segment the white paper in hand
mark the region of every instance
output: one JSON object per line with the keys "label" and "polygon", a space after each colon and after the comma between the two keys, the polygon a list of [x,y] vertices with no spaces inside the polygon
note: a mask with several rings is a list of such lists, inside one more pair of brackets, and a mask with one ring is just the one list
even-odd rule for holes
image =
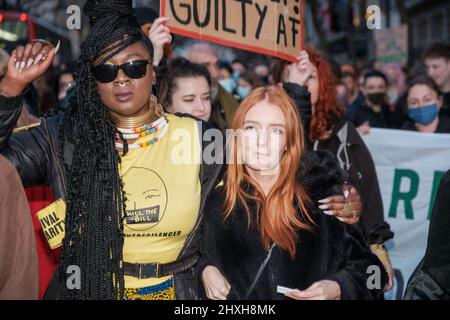
{"label": "white paper in hand", "polygon": [[289,293],[287,292],[295,291],[295,289],[293,289],[286,287],[281,286],[277,286],[277,293],[284,294]]}

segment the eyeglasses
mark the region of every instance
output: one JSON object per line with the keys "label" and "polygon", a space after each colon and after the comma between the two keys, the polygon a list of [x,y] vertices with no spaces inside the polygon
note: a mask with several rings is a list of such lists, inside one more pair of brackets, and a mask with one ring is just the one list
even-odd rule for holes
{"label": "eyeglasses", "polygon": [[103,83],[108,83],[113,81],[117,76],[119,69],[121,69],[126,75],[132,79],[137,79],[141,78],[145,76],[147,71],[147,64],[151,63],[147,60],[136,60],[120,65],[104,64],[93,66],[92,71],[94,76],[98,82]]}

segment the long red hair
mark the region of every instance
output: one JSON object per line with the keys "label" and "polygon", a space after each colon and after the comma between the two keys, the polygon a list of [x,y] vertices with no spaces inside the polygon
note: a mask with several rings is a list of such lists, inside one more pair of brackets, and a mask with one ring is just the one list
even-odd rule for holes
{"label": "long red hair", "polygon": [[[247,201],[255,201],[257,209],[256,216],[264,247],[268,247],[273,242],[294,257],[296,250],[296,243],[299,239],[298,230],[311,230],[314,223],[307,211],[307,205],[310,201],[305,191],[296,178],[299,167],[301,154],[304,150],[304,136],[299,114],[293,102],[283,89],[277,86],[257,88],[242,102],[235,115],[232,126],[234,134],[230,142],[230,150],[231,162],[228,166],[226,179],[225,220],[233,213],[238,202],[244,206],[250,225],[251,215]],[[238,158],[239,151],[237,141],[237,133],[243,127],[247,113],[254,105],[264,100],[279,107],[283,112],[286,123],[286,150],[280,162],[280,171],[278,179],[270,192],[266,197],[262,189],[256,181],[250,176],[248,171]],[[246,191],[246,186],[250,186],[256,193],[250,193]],[[300,213],[295,209],[294,200],[298,203]]]}
{"label": "long red hair", "polygon": [[[304,49],[308,54],[311,62],[317,69],[317,75],[319,83],[318,94],[318,100],[315,105],[314,111],[311,118],[309,137],[311,141],[317,140],[323,137],[328,131],[332,129],[335,122],[345,114],[345,108],[337,99],[336,85],[337,81],[330,65],[318,51],[312,47],[309,46]],[[272,69],[272,75],[275,83],[283,82],[283,74],[285,69],[290,63],[279,59],[279,61],[275,62]]]}

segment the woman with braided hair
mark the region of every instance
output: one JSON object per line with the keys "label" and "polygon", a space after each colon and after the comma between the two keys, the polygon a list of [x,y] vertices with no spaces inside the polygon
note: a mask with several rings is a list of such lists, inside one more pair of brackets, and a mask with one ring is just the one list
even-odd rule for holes
{"label": "woman with braided hair", "polygon": [[[205,147],[199,134],[204,129],[205,123],[165,113],[151,93],[155,78],[152,66],[153,46],[132,19],[131,0],[88,0],[83,12],[89,17],[91,26],[90,33],[82,45],[78,65],[75,96],[70,99],[67,110],[43,118],[40,125],[12,135],[12,130],[19,115],[23,92],[26,86],[45,72],[58,50],[43,41],[35,41],[14,51],[9,61],[7,73],[0,83],[0,152],[16,166],[24,185],[50,184],[57,202],[48,210],[54,221],[65,220],[65,228],[52,229],[46,235],[54,247],[63,246],[59,269],[47,291],[47,298],[68,299],[196,299],[197,293],[193,267],[199,257],[197,251],[198,228],[202,215],[204,201],[220,172],[220,165],[201,163],[200,154]],[[179,132],[188,133],[187,154],[189,161],[180,162],[172,157],[177,146],[171,135],[179,137]],[[59,238],[61,229],[66,233]]]}

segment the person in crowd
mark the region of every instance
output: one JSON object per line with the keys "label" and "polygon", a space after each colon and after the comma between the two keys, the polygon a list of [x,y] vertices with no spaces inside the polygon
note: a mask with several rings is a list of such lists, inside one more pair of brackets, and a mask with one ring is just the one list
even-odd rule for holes
{"label": "person in crowd", "polygon": [[347,107],[349,102],[348,97],[349,97],[348,93],[348,89],[346,85],[344,83],[340,82],[339,81],[336,85],[336,91],[337,99],[346,109]]}
{"label": "person in crowd", "polygon": [[436,82],[443,96],[443,104],[440,113],[447,117],[450,117],[450,43],[436,43],[430,47],[424,52],[423,57],[424,62],[426,66],[426,70],[428,75],[432,80]]}
{"label": "person in crowd", "polygon": [[356,126],[358,131],[362,134],[368,134],[371,127],[382,128],[398,128],[401,126],[403,119],[400,111],[389,106],[387,102],[387,96],[388,80],[384,73],[377,70],[371,70],[364,73],[364,80],[362,90],[365,99],[361,101],[361,104],[349,107],[354,111],[348,114],[350,121]]}
{"label": "person in crowd", "polygon": [[204,121],[209,121],[211,117],[211,106],[210,89],[211,79],[208,70],[202,65],[195,64],[184,58],[180,57],[173,60],[169,63],[168,69],[166,74],[161,81],[160,93],[159,100],[164,109],[169,112],[174,114],[178,113],[189,114]]}
{"label": "person in crowd", "polygon": [[61,70],[60,70],[58,86],[59,87],[58,94],[58,100],[61,101],[67,96],[68,91],[69,91],[74,88],[75,84],[74,74],[76,70],[76,62],[74,61],[68,61],[70,62],[63,63],[61,66]]}
{"label": "person in crowd", "polygon": [[211,77],[211,90],[212,110],[212,114],[215,114],[217,124],[219,129],[224,130],[229,127],[231,123],[238,105],[237,100],[231,95],[219,84],[220,72],[218,64],[219,58],[216,49],[208,43],[205,43],[196,41],[188,43],[185,51],[184,52],[184,57],[194,63],[204,65],[210,73]]}
{"label": "person in crowd", "polygon": [[431,79],[424,75],[422,75],[411,80],[408,86],[407,93],[407,108],[409,119],[403,123],[402,129],[422,132],[437,133],[450,133],[450,118],[439,112],[443,105],[443,97],[437,84]]}
{"label": "person in crowd", "polygon": [[246,62],[239,58],[237,58],[232,61],[233,77],[235,80],[236,81],[238,80],[240,73],[244,72],[244,71],[248,70],[248,66]]}
{"label": "person in crowd", "polygon": [[363,74],[367,71],[362,71],[358,77],[354,68],[349,66],[351,68],[343,68],[341,79],[342,82],[346,85],[350,92],[354,93],[349,97],[349,101],[346,112],[346,117],[350,118],[354,117],[357,107],[363,104],[365,99],[364,95],[361,90],[364,79]]}
{"label": "person in crowd", "polygon": [[4,157],[0,154],[0,244],[0,300],[18,300],[29,299],[33,300],[38,299],[38,263],[35,238],[31,216],[26,196],[19,176],[14,166]]}
{"label": "person in crowd", "polygon": [[[49,68],[57,49],[40,40],[15,49],[9,61],[7,74],[0,82],[0,152],[15,165],[24,186],[50,183],[59,209],[55,211],[65,222],[65,233],[60,243],[62,250],[58,271],[47,291],[46,298],[54,299],[194,299],[198,296],[193,267],[199,258],[198,249],[198,230],[204,209],[202,205],[221,171],[220,163],[203,163],[199,157],[206,147],[221,151],[221,146],[200,140],[200,134],[209,127],[206,123],[189,118],[166,114],[150,91],[155,78],[152,61],[153,50],[150,40],[133,22],[131,2],[126,0],[97,0],[87,2],[83,9],[91,24],[90,32],[82,45],[77,71],[76,91],[65,112],[43,118],[40,125],[16,134],[10,134],[20,113],[23,92],[27,85],[39,77]],[[179,128],[194,138],[189,140],[185,149],[192,160],[182,165],[175,163],[172,158],[173,148],[180,145],[170,136]],[[74,288],[66,286],[70,266],[79,266],[80,285]]]}
{"label": "person in crowd", "polygon": [[[289,298],[299,300],[379,299],[382,294],[382,289],[369,289],[366,282],[368,278],[367,270],[368,266],[377,266],[382,270],[382,266],[376,256],[371,253],[358,230],[346,231],[354,227],[343,225],[334,217],[321,213],[319,208],[322,198],[337,193],[343,180],[343,174],[332,154],[326,151],[312,152],[305,151],[303,130],[297,108],[287,94],[278,86],[255,89],[240,105],[233,122],[234,133],[230,146],[232,161],[228,166],[223,186],[217,187],[207,199],[202,234],[202,256],[197,269],[201,275],[206,297],[217,300],[229,299],[274,300]],[[381,271],[381,286],[385,285],[388,277],[386,273]],[[289,288],[285,293],[277,293],[277,285]]]}
{"label": "person in crowd", "polygon": [[[382,260],[391,279],[384,290],[389,290],[392,286],[393,270],[387,252],[382,244],[394,236],[384,219],[384,215],[382,199],[374,164],[368,149],[353,125],[345,116],[345,108],[337,99],[335,87],[336,82],[330,66],[324,58],[312,47],[308,47],[305,51],[301,53],[298,63],[291,64],[281,61],[275,64],[272,72],[274,80],[278,83],[283,83],[283,87],[294,100],[301,113],[308,145],[315,150],[326,150],[332,152],[338,160],[340,167],[347,173],[347,180],[352,187],[351,192],[358,192],[361,198],[362,206],[362,216],[349,216],[341,212],[335,212],[340,220],[349,224],[359,224],[366,233],[366,240],[375,254]],[[328,212],[333,207],[325,204],[321,207]]]}
{"label": "person in crowd", "polygon": [[264,86],[264,84],[258,76],[258,75],[251,71],[246,71],[242,73],[241,72],[237,85],[236,92],[239,97],[241,101],[247,97],[253,90],[262,86]]}
{"label": "person in crowd", "polygon": [[[46,290],[53,276],[57,266],[57,261],[60,253],[58,249],[54,250],[51,250],[47,241],[45,235],[36,215],[39,211],[49,205],[54,201],[51,189],[46,185],[34,186],[25,188],[26,195],[33,225],[37,250],[38,268],[39,272],[38,276],[39,288],[39,299],[43,299]],[[21,113],[17,120],[16,125],[13,131],[14,133],[23,131],[40,124],[40,119],[32,115],[28,110],[27,104],[24,100]]]}
{"label": "person in crowd", "polygon": [[264,85],[266,85],[270,84],[270,70],[269,66],[265,63],[257,63],[254,67],[253,69],[255,74],[259,77],[263,84]]}
{"label": "person in crowd", "polygon": [[33,82],[33,86],[35,87],[37,95],[37,99],[39,107],[39,117],[50,111],[58,102],[58,84],[59,86],[58,77],[58,67],[52,64],[45,74],[41,77],[37,79]]}
{"label": "person in crowd", "polygon": [[359,88],[356,77],[356,73],[350,73],[348,70],[347,72],[343,72],[341,76],[341,81],[347,88],[348,94],[347,98],[349,106],[351,104],[361,96],[361,91],[360,93]]}
{"label": "person in crowd", "polygon": [[389,63],[382,66],[381,70],[386,76],[388,80],[387,97],[387,101],[390,106],[395,106],[398,101],[402,97],[405,92],[406,86],[406,76],[399,64],[395,63]]}
{"label": "person in crowd", "polygon": [[430,221],[427,245],[424,256],[418,266],[409,279],[405,292],[404,300],[450,300],[450,275],[448,271],[450,268],[450,256],[448,248],[450,241],[450,217],[448,213],[450,212],[450,170],[448,170],[441,178],[434,204]]}
{"label": "person in crowd", "polygon": [[358,75],[357,80],[358,87],[361,93],[362,93],[362,89],[364,85],[365,76],[365,72],[366,73],[374,69],[371,68],[364,68],[360,70]]}
{"label": "person in crowd", "polygon": [[340,65],[339,66],[339,71],[341,76],[341,78],[344,73],[348,73],[351,74],[356,75],[356,71],[354,66],[349,64],[342,64]]}
{"label": "person in crowd", "polygon": [[[52,252],[49,247],[45,236],[36,216],[36,213],[43,208],[53,202],[51,191],[48,186],[33,186],[25,189],[26,197],[28,201],[28,206],[27,210],[30,215],[31,224],[34,228],[35,241],[30,241],[27,237],[23,237],[27,243],[24,245],[33,244],[37,249],[37,263],[38,274],[31,272],[33,279],[31,285],[34,285],[34,281],[38,281],[39,287],[39,299],[43,298],[46,289],[56,268],[55,256],[57,256],[57,252]],[[28,99],[24,99],[22,110],[14,128],[14,132],[19,132],[25,130],[31,126],[39,125],[40,119],[32,114],[29,110]],[[6,61],[5,74],[10,55],[6,55]],[[22,196],[20,193],[17,197],[19,204],[22,200]],[[9,172],[10,162],[3,167]],[[24,252],[29,252],[28,246]],[[25,285],[25,291],[29,286]],[[8,187],[5,182],[4,188]],[[24,226],[25,231],[28,227]],[[9,181],[5,179],[0,181]],[[29,88],[33,88],[30,84]],[[6,223],[2,225],[8,226]],[[12,178],[10,181],[15,181]],[[34,261],[29,264],[34,264]],[[1,266],[0,270],[3,270]]]}
{"label": "person in crowd", "polygon": [[236,82],[233,77],[233,70],[230,64],[226,61],[219,61],[219,67],[220,71],[219,80],[219,85],[226,90],[229,94],[234,95],[234,92],[236,88]]}

